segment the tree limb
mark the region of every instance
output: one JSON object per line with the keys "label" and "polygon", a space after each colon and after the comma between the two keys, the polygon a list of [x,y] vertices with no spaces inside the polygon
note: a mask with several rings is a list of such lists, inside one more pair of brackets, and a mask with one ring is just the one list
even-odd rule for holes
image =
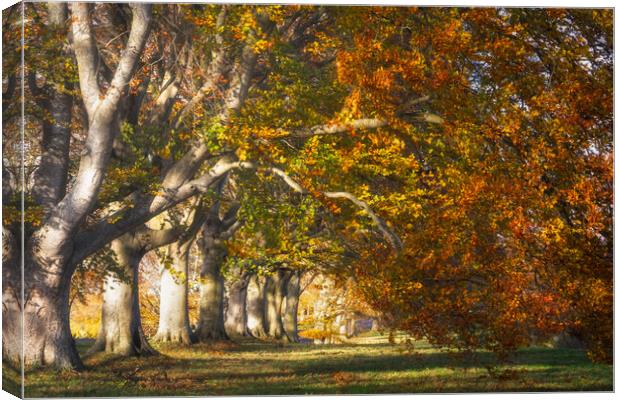
{"label": "tree limb", "polygon": [[287,136],[297,138],[306,138],[314,136],[329,135],[347,132],[351,130],[360,129],[374,129],[386,126],[388,125],[386,121],[379,119],[371,118],[373,119],[358,119],[346,124],[324,125],[319,125],[308,129],[304,129],[292,132]]}
{"label": "tree limb", "polygon": [[138,3],[130,6],[132,10],[132,22],[130,34],[125,48],[122,53],[121,58],[117,66],[109,88],[104,99],[104,103],[111,104],[117,104],[122,94],[124,93],[137,64],[148,37],[150,27],[152,7],[151,5]]}
{"label": "tree limb", "polygon": [[88,132],[76,177],[71,189],[58,204],[39,231],[47,240],[40,244],[54,254],[60,250],[73,235],[78,226],[94,206],[109,162],[114,137],[118,129],[115,125],[117,112],[121,94],[129,82],[135,66],[148,37],[151,14],[151,6],[146,4],[132,4],[133,17],[131,31],[126,48],[119,62],[112,84],[103,100],[99,100],[99,88],[96,82],[96,73],[94,69],[94,41],[87,4],[81,3],[72,3],[74,43],[77,47],[78,68],[81,92],[84,96],[89,120]]}
{"label": "tree limb", "polygon": [[231,238],[243,225],[243,221],[241,220],[236,220],[234,223],[229,226],[226,230],[221,233],[220,232],[219,238],[222,240],[226,240]]}
{"label": "tree limb", "polygon": [[185,200],[197,194],[206,192],[229,172],[234,169],[241,168],[251,168],[254,164],[237,161],[232,161],[227,157],[223,157],[204,175],[179,186],[170,188],[163,188],[158,195],[141,195],[134,193],[125,200],[132,205],[121,209],[102,219],[86,230],[79,233],[75,240],[77,246],[72,258],[77,264],[116,238],[148,221],[157,215],[166,211]]}
{"label": "tree limb", "polygon": [[175,129],[179,128],[184,118],[198,103],[202,101],[207,94],[215,90],[220,79],[224,74],[226,66],[225,60],[226,50],[222,33],[224,24],[226,20],[228,9],[228,5],[222,5],[221,9],[216,22],[216,30],[215,41],[217,50],[213,52],[213,59],[209,66],[206,80],[196,94],[182,108],[173,119],[171,126]]}
{"label": "tree limb", "polygon": [[[286,137],[301,138],[306,138],[314,136],[330,135],[344,133],[353,130],[367,130],[381,128],[389,125],[387,120],[376,118],[360,118],[347,123],[337,124],[329,124],[319,125],[309,128],[297,130],[278,137],[278,139]],[[414,106],[430,100],[430,96],[427,95],[407,102],[398,109],[396,116],[402,116],[408,113],[409,109]],[[429,112],[418,112],[415,117],[417,120],[434,124],[444,124],[444,119],[437,115]]]}
{"label": "tree limb", "polygon": [[93,112],[100,96],[100,88],[97,79],[97,55],[98,53],[94,39],[89,17],[90,7],[89,3],[71,3],[70,5],[72,16],[72,47],[77,60],[79,80],[83,101],[90,115]]}
{"label": "tree limb", "polygon": [[145,248],[147,251],[171,244],[177,241],[182,232],[179,228],[175,227],[176,228],[163,229],[159,230],[153,229],[148,228],[146,235],[146,239]]}
{"label": "tree limb", "polygon": [[[367,203],[359,199],[349,192],[322,192],[323,195],[330,198],[343,198],[348,200],[360,208],[364,210],[373,221],[384,237],[398,253],[401,251],[403,247],[402,241],[400,239],[389,227],[371,208]],[[282,170],[274,167],[270,167],[269,170],[283,179],[283,181],[295,191],[301,194],[306,194],[307,192],[303,187]]]}

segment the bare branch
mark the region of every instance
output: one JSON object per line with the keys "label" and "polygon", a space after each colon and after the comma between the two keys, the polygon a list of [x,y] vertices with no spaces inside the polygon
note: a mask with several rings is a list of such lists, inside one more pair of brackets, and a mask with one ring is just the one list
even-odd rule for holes
{"label": "bare branch", "polygon": [[417,118],[418,120],[432,124],[436,124],[440,125],[444,123],[444,119],[442,118],[436,114],[431,113],[427,112],[422,112]]}
{"label": "bare branch", "polygon": [[386,240],[388,240],[394,249],[401,251],[403,246],[401,240],[371,208],[367,203],[357,198],[349,192],[322,192],[326,197],[333,198],[345,198],[364,210],[371,218]]}
{"label": "bare branch", "polygon": [[111,86],[103,101],[99,100],[99,92],[94,69],[95,51],[87,5],[83,3],[72,3],[74,41],[80,78],[80,86],[89,116],[88,132],[77,175],[71,189],[58,204],[42,228],[41,232],[57,231],[57,234],[46,235],[49,239],[44,245],[49,247],[51,254],[59,250],[58,246],[64,245],[68,238],[94,206],[103,178],[108,166],[114,137],[118,129],[114,124],[121,94],[128,83],[141,52],[146,42],[150,20],[151,6],[146,4],[132,4],[133,17],[131,31],[126,47],[119,63]]}
{"label": "bare branch", "polygon": [[[384,237],[398,253],[401,251],[403,246],[400,239],[389,227],[371,208],[367,203],[359,199],[349,192],[322,192],[323,195],[330,198],[343,198],[348,200],[366,212],[373,221]],[[303,194],[308,192],[303,187],[283,171],[271,166],[270,171],[282,178],[287,185],[297,192]]]}
{"label": "bare branch", "polygon": [[132,10],[132,22],[131,29],[127,43],[115,72],[110,86],[105,97],[104,102],[110,104],[117,104],[121,96],[124,92],[134,72],[136,66],[147,40],[150,27],[152,7],[151,5],[137,3],[130,6]]}
{"label": "bare branch", "polygon": [[213,59],[209,66],[206,80],[196,94],[192,98],[178,113],[173,119],[172,125],[174,129],[178,129],[182,123],[183,119],[196,105],[202,101],[207,94],[215,90],[220,79],[224,74],[226,66],[225,59],[226,49],[222,33],[224,24],[227,16],[228,6],[222,5],[216,24],[216,32],[215,41],[217,50],[213,52]]}
{"label": "bare branch", "polygon": [[236,220],[231,226],[219,235],[220,239],[225,240],[229,239],[230,238],[243,226],[243,221],[241,220]]}
{"label": "bare branch", "polygon": [[287,136],[298,138],[306,138],[314,136],[329,135],[347,132],[351,130],[360,129],[374,129],[387,126],[387,122],[379,119],[358,119],[346,124],[322,125],[316,126],[309,129],[300,130],[292,132]]}
{"label": "bare branch", "polygon": [[[369,130],[384,127],[389,125],[387,120],[375,118],[361,118],[347,123],[339,124],[332,124],[318,125],[308,129],[303,129],[291,132],[282,136],[278,137],[278,139],[286,137],[302,138],[306,138],[314,136],[329,135],[344,133],[353,130]],[[399,108],[396,114],[401,115],[408,113],[413,106],[430,101],[430,96],[427,95],[407,102]],[[443,124],[444,120],[439,116],[435,114],[427,112],[418,112],[416,116],[416,120],[434,124]]]}
{"label": "bare branch", "polygon": [[241,168],[253,168],[253,164],[239,161],[232,161],[227,157],[223,157],[204,175],[179,186],[161,189],[161,193],[155,196],[150,195],[146,196],[134,193],[125,200],[133,206],[122,208],[99,221],[87,230],[80,232],[76,240],[76,245],[72,260],[77,264],[114,239],[150,220],[155,216],[164,212],[185,200],[195,195],[206,192],[229,172],[234,169]]}
{"label": "bare branch", "polygon": [[236,223],[237,219],[237,213],[241,206],[239,202],[234,202],[226,212],[223,217],[222,219],[222,223],[225,229],[227,229],[235,223]]}
{"label": "bare branch", "polygon": [[146,239],[145,248],[147,251],[171,244],[178,240],[179,237],[182,232],[180,229],[175,227],[175,228],[164,229],[158,230],[148,228],[146,235]]}
{"label": "bare branch", "polygon": [[97,79],[97,54],[98,54],[93,35],[89,17],[90,7],[88,3],[71,3],[70,6],[73,18],[72,27],[72,45],[77,61],[79,79],[83,100],[90,115],[93,112],[100,96],[100,88]]}

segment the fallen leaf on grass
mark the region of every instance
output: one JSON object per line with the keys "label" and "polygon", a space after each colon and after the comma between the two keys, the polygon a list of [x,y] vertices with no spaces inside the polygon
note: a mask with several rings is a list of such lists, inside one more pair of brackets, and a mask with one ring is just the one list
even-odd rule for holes
{"label": "fallen leaf on grass", "polygon": [[356,380],[355,374],[348,372],[339,371],[332,374],[332,377],[336,383],[336,384],[341,385],[347,385]]}

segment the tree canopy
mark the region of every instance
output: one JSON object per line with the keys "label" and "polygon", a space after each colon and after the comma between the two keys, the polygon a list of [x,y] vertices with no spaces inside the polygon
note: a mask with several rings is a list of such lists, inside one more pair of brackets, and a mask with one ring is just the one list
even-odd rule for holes
{"label": "tree canopy", "polygon": [[[283,265],[300,270],[321,269],[347,277],[354,273],[364,298],[395,326],[439,345],[455,345],[464,350],[487,348],[501,355],[570,327],[586,341],[593,360],[611,361],[613,290],[613,10],[573,9],[365,7],[300,6],[65,4],[28,3],[24,53],[26,125],[26,265],[34,278],[25,291],[42,296],[67,292],[74,270],[89,257],[97,257],[114,240],[156,218],[171,219],[199,203],[221,202],[243,224],[230,241],[230,260],[242,265]],[[19,229],[18,160],[5,153],[3,159],[4,239],[16,237]],[[19,58],[5,58],[4,144],[17,140]],[[32,362],[78,365],[75,356],[47,350],[33,356]],[[4,294],[15,281],[16,264],[4,268]],[[24,313],[53,321],[56,315],[40,317],[36,303]],[[61,277],[57,283],[46,279],[50,271]],[[52,343],[66,343],[64,330]],[[5,42],[16,32],[3,28]]]}

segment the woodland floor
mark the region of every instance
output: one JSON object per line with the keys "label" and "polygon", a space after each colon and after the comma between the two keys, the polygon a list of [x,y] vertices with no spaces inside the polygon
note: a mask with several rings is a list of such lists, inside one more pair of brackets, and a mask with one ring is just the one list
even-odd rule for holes
{"label": "woodland floor", "polygon": [[[389,345],[385,337],[369,336],[345,344],[327,345],[296,344],[282,345],[246,340],[235,343],[224,343],[183,347],[158,347],[163,355],[140,358],[120,358],[112,356],[97,355],[84,359],[87,369],[81,373],[72,372],[52,373],[41,370],[29,371],[26,375],[26,397],[55,397],[169,395],[334,394],[447,392],[481,392],[494,391],[511,392],[534,391],[613,391],[613,374],[611,366],[591,364],[582,350],[537,347],[521,350],[509,365],[496,365],[489,353],[477,353],[477,360],[466,360],[451,353],[432,348],[424,343],[416,343],[413,351],[404,344]],[[84,352],[90,343],[84,340],[79,340],[80,351]]]}

